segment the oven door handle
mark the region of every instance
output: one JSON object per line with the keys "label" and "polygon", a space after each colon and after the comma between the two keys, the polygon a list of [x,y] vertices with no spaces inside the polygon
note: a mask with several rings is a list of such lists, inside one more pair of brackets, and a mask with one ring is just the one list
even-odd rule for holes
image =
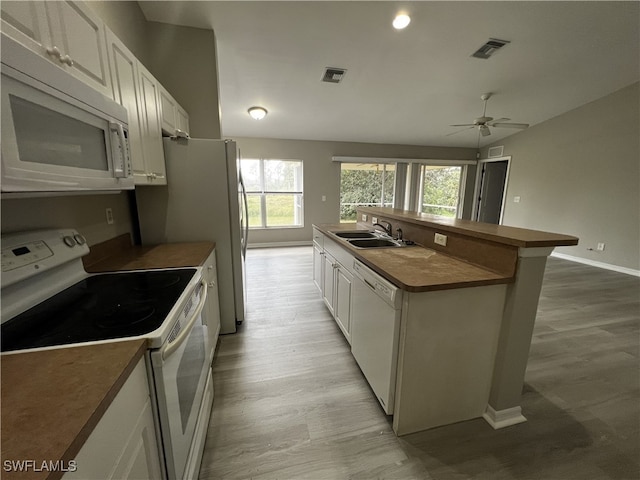
{"label": "oven door handle", "polygon": [[164,347],[161,352],[162,358],[164,360],[177,350],[182,343],[188,336],[197,320],[202,312],[207,299],[207,284],[205,280],[201,280],[202,290],[202,294],[199,303],[192,316],[185,327],[175,339]]}

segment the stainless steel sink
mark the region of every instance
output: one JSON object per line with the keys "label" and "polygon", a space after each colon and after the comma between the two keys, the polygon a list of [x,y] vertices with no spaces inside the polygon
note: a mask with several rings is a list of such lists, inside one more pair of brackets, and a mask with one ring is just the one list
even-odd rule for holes
{"label": "stainless steel sink", "polygon": [[375,248],[402,247],[403,245],[399,242],[390,239],[382,238],[368,238],[364,239],[351,239],[347,241],[355,247],[360,248]]}
{"label": "stainless steel sink", "polygon": [[364,230],[360,230],[358,231],[341,231],[331,232],[335,235],[341,238],[350,239],[372,239],[377,238],[376,234],[372,232]]}

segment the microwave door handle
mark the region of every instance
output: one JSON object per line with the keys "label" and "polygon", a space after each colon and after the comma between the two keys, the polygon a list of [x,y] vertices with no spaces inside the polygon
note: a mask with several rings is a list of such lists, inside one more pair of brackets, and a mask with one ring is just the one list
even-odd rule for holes
{"label": "microwave door handle", "polygon": [[203,293],[202,294],[199,303],[192,316],[187,323],[185,327],[174,340],[174,341],[165,346],[161,351],[162,359],[165,360],[178,349],[181,344],[186,340],[202,311],[207,299],[207,283],[203,280],[201,283],[203,288],[201,289]]}
{"label": "microwave door handle", "polygon": [[117,178],[127,178],[127,171],[131,169],[128,148],[123,125],[118,123],[110,123],[110,129],[115,131],[117,135],[120,147],[120,155],[115,155],[118,159],[122,159],[122,162],[118,162],[117,166],[114,158],[114,176]]}

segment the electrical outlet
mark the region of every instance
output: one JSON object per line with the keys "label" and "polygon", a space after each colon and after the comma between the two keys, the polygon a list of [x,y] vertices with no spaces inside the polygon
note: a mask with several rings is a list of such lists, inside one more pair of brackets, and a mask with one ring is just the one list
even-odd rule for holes
{"label": "electrical outlet", "polygon": [[362,214],[362,221],[365,222],[366,222],[368,218],[367,214]]}
{"label": "electrical outlet", "polygon": [[321,200],[323,201],[321,202],[326,202],[326,195],[322,195]]}
{"label": "electrical outlet", "polygon": [[513,198],[513,202],[516,203],[520,203],[521,197],[519,196],[514,196]]}
{"label": "electrical outlet", "polygon": [[372,217],[372,224],[374,224],[378,223],[378,218],[376,217]]}
{"label": "electrical outlet", "polygon": [[106,208],[106,216],[107,224],[111,225],[112,224],[114,223],[114,218],[112,208]]}
{"label": "electrical outlet", "polygon": [[442,234],[436,233],[435,232],[434,239],[434,243],[438,244],[439,245],[446,246],[447,244],[447,236]]}
{"label": "electrical outlet", "polygon": [[601,251],[601,252],[605,250],[605,243],[598,243],[597,246],[597,251]]}

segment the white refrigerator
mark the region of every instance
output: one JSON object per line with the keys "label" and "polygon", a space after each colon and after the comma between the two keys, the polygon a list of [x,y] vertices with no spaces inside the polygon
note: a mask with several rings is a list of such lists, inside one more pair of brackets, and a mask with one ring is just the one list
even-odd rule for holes
{"label": "white refrigerator", "polygon": [[149,186],[137,187],[135,192],[142,245],[163,243],[209,241],[215,242],[221,321],[221,333],[234,333],[238,325],[245,321],[245,263],[248,229],[246,195],[242,179],[237,145],[234,141],[206,139],[176,139],[164,138],[164,148],[167,172],[167,186]]}

